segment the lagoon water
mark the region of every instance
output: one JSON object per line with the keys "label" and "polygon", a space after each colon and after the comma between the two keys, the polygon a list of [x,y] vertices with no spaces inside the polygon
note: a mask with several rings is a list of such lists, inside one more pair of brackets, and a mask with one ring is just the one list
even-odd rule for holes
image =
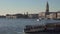
{"label": "lagoon water", "polygon": [[[43,22],[46,22],[45,20],[41,21],[37,21],[37,19],[10,19],[4,18],[0,18],[0,34],[24,34],[24,32],[23,31],[25,26],[28,25],[44,25],[47,24]],[[52,21],[48,20],[46,20],[51,22],[50,23],[54,21],[58,22],[56,21],[58,20],[50,20]],[[59,19],[58,21],[60,21]]]}

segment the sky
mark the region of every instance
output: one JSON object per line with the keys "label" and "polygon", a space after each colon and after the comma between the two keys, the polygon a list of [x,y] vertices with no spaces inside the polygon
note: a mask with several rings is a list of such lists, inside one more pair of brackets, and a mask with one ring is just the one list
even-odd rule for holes
{"label": "sky", "polygon": [[47,1],[48,1],[49,7],[50,12],[55,12],[60,11],[60,3],[59,5],[60,1],[60,0],[5,0],[0,0],[0,15],[10,14],[14,14],[21,13],[23,14],[27,12],[30,14],[42,12],[45,12],[46,8],[46,5]]}

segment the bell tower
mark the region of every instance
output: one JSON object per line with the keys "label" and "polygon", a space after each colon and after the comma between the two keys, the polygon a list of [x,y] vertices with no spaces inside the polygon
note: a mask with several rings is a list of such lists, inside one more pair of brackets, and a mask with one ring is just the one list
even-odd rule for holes
{"label": "bell tower", "polygon": [[48,14],[49,16],[49,5],[47,1],[46,7],[45,18]]}

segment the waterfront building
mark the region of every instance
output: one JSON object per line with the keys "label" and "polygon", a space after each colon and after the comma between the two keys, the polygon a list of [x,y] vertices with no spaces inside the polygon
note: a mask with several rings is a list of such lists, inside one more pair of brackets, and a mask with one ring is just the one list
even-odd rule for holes
{"label": "waterfront building", "polygon": [[48,18],[52,19],[56,19],[56,13],[51,13],[51,15],[50,13]]}
{"label": "waterfront building", "polygon": [[28,18],[28,12],[27,12],[23,14],[23,18]]}
{"label": "waterfront building", "polygon": [[45,18],[45,12],[40,12],[38,16],[40,18]]}
{"label": "waterfront building", "polygon": [[38,18],[38,14],[28,14],[28,18]]}
{"label": "waterfront building", "polygon": [[60,11],[58,12],[57,13],[57,19],[60,19]]}
{"label": "waterfront building", "polygon": [[60,19],[60,11],[54,12],[49,12],[49,6],[48,1],[46,7],[46,12],[40,12],[39,14],[39,18],[44,18],[55,19]]}

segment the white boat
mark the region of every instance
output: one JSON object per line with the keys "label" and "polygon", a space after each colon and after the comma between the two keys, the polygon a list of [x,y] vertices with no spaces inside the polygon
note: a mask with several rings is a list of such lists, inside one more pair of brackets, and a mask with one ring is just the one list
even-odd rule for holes
{"label": "white boat", "polygon": [[40,21],[38,18],[37,21]]}
{"label": "white boat", "polygon": [[42,19],[43,18],[39,18],[38,20],[37,18],[37,21],[41,21]]}

